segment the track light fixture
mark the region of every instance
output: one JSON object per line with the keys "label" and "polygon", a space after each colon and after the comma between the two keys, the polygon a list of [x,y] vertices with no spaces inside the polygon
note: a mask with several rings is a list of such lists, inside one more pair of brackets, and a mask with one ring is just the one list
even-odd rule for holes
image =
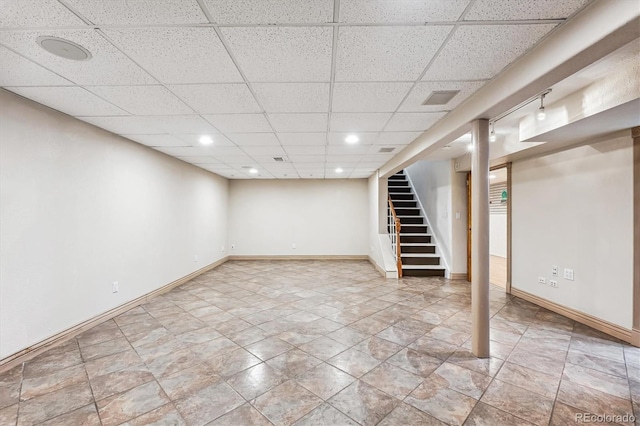
{"label": "track light fixture", "polygon": [[495,127],[493,122],[490,122],[490,127],[489,142],[495,142],[497,139],[495,132]]}
{"label": "track light fixture", "polygon": [[546,115],[544,105],[544,98],[546,94],[544,92],[540,97],[541,105],[538,111],[537,116],[538,120],[542,121],[543,120],[545,119]]}

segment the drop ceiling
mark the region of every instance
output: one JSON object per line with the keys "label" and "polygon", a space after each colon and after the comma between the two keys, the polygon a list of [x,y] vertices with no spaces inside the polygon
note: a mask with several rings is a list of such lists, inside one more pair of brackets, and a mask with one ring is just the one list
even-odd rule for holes
{"label": "drop ceiling", "polygon": [[[366,178],[421,134],[587,4],[590,0],[252,0],[2,0],[0,15],[0,87],[227,178]],[[92,58],[86,61],[66,60],[46,52],[35,41],[40,35],[68,39],[90,50]],[[460,91],[444,105],[422,105],[434,91]],[[206,147],[198,143],[201,135],[209,135],[214,143]],[[347,144],[344,139],[354,133],[360,138],[357,144]],[[258,169],[258,175],[249,174],[247,166]]]}

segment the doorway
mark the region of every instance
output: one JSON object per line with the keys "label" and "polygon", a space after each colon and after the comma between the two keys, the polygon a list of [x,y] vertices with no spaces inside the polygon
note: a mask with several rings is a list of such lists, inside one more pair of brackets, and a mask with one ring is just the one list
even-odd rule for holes
{"label": "doorway", "polygon": [[[503,288],[510,294],[511,280],[511,243],[510,239],[511,233],[511,184],[510,180],[511,164],[502,165],[491,168],[489,178],[489,203],[490,225],[490,283]],[[471,222],[472,201],[471,192],[471,173],[469,173],[467,181],[468,209],[468,231],[467,264],[468,268],[467,279],[471,282]]]}

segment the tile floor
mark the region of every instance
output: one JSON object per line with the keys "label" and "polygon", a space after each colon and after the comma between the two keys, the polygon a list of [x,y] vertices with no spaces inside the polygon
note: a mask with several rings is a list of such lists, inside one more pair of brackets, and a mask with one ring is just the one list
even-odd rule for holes
{"label": "tile floor", "polygon": [[106,322],[0,376],[0,425],[147,425],[376,425],[483,425],[573,424],[576,413],[619,415],[640,415],[640,349],[627,346],[563,317],[506,295],[497,287],[491,290],[492,359],[475,359],[470,353],[470,292],[468,282],[432,278],[382,279],[367,261],[236,261],[227,263],[162,296]]}

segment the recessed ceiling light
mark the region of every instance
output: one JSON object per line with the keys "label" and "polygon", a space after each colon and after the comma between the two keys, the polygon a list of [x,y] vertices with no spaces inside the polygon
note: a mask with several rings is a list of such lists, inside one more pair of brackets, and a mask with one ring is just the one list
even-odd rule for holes
{"label": "recessed ceiling light", "polygon": [[258,172],[258,170],[254,168],[250,168],[252,169],[249,169],[249,173],[252,174],[257,174]]}
{"label": "recessed ceiling light", "polygon": [[489,179],[495,179],[497,176],[493,174],[491,174],[490,176],[489,174]]}
{"label": "recessed ceiling light", "polygon": [[338,168],[335,169],[335,172],[339,174],[342,173],[343,173],[343,169],[338,167]]}
{"label": "recessed ceiling light", "polygon": [[359,142],[359,138],[357,135],[353,134],[350,134],[352,135],[348,135],[345,139],[345,143],[346,142],[349,144],[354,144]]}
{"label": "recessed ceiling light", "polygon": [[90,52],[85,48],[71,41],[56,37],[48,36],[40,36],[35,41],[45,50],[50,53],[63,58],[78,61],[89,60],[92,56]]}
{"label": "recessed ceiling light", "polygon": [[213,144],[214,141],[213,140],[210,136],[206,135],[204,135],[199,138],[199,143],[203,145],[209,145]]}

